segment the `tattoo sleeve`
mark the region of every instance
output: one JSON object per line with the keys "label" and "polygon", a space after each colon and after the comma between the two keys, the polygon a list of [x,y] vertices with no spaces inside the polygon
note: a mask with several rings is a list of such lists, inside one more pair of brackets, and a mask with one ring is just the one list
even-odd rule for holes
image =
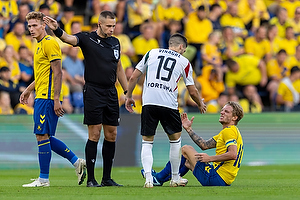
{"label": "tattoo sleeve", "polygon": [[188,133],[190,137],[195,143],[196,144],[203,150],[214,148],[216,147],[216,141],[212,138],[208,139],[210,140],[205,140],[201,137],[196,134],[193,130],[189,130],[191,131],[188,131]]}

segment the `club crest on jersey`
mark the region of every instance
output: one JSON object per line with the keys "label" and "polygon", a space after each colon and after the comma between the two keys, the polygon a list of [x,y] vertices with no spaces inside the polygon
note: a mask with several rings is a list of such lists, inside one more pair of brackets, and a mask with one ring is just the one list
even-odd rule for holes
{"label": "club crest on jersey", "polygon": [[114,55],[116,59],[119,59],[119,51],[118,50],[114,50]]}

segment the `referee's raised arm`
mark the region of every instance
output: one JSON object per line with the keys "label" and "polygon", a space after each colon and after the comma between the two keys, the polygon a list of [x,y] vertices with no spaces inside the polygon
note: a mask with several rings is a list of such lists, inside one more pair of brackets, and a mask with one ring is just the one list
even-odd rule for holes
{"label": "referee's raised arm", "polygon": [[67,33],[60,28],[56,20],[48,16],[45,16],[43,19],[44,21],[47,25],[53,32],[56,36],[57,37],[64,42],[74,46],[77,45],[77,38],[76,36],[67,34]]}

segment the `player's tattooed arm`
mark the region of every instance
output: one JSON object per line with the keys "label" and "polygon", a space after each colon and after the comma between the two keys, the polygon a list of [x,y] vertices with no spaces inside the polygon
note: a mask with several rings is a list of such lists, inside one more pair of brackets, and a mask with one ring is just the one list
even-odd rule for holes
{"label": "player's tattooed arm", "polygon": [[188,131],[188,133],[190,137],[195,143],[196,144],[203,150],[214,148],[216,147],[216,142],[213,138],[207,139],[209,140],[204,140],[203,138],[199,136],[192,130],[192,129]]}

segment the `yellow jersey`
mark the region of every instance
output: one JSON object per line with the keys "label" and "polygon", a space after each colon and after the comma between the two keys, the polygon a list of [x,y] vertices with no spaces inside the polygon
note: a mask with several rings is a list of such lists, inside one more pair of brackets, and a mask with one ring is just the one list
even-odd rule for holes
{"label": "yellow jersey", "polygon": [[237,176],[242,159],[243,155],[243,141],[240,132],[236,126],[232,125],[230,126],[225,128],[217,135],[212,138],[216,141],[216,155],[220,155],[226,153],[229,146],[233,145],[237,146],[237,158],[236,160],[232,160],[220,162],[214,162],[213,165],[215,169],[218,167],[217,172],[224,181],[229,185],[234,181],[236,176]]}
{"label": "yellow jersey", "polygon": [[[35,82],[36,98],[47,99],[54,99],[54,82],[53,84],[54,76],[53,71],[52,71],[50,62],[56,60],[61,60],[62,55],[61,54],[61,50],[57,42],[54,38],[49,35],[46,35],[46,36],[39,41],[38,40],[34,54],[34,72]],[[63,100],[62,93],[60,95],[60,101],[62,101]]]}

